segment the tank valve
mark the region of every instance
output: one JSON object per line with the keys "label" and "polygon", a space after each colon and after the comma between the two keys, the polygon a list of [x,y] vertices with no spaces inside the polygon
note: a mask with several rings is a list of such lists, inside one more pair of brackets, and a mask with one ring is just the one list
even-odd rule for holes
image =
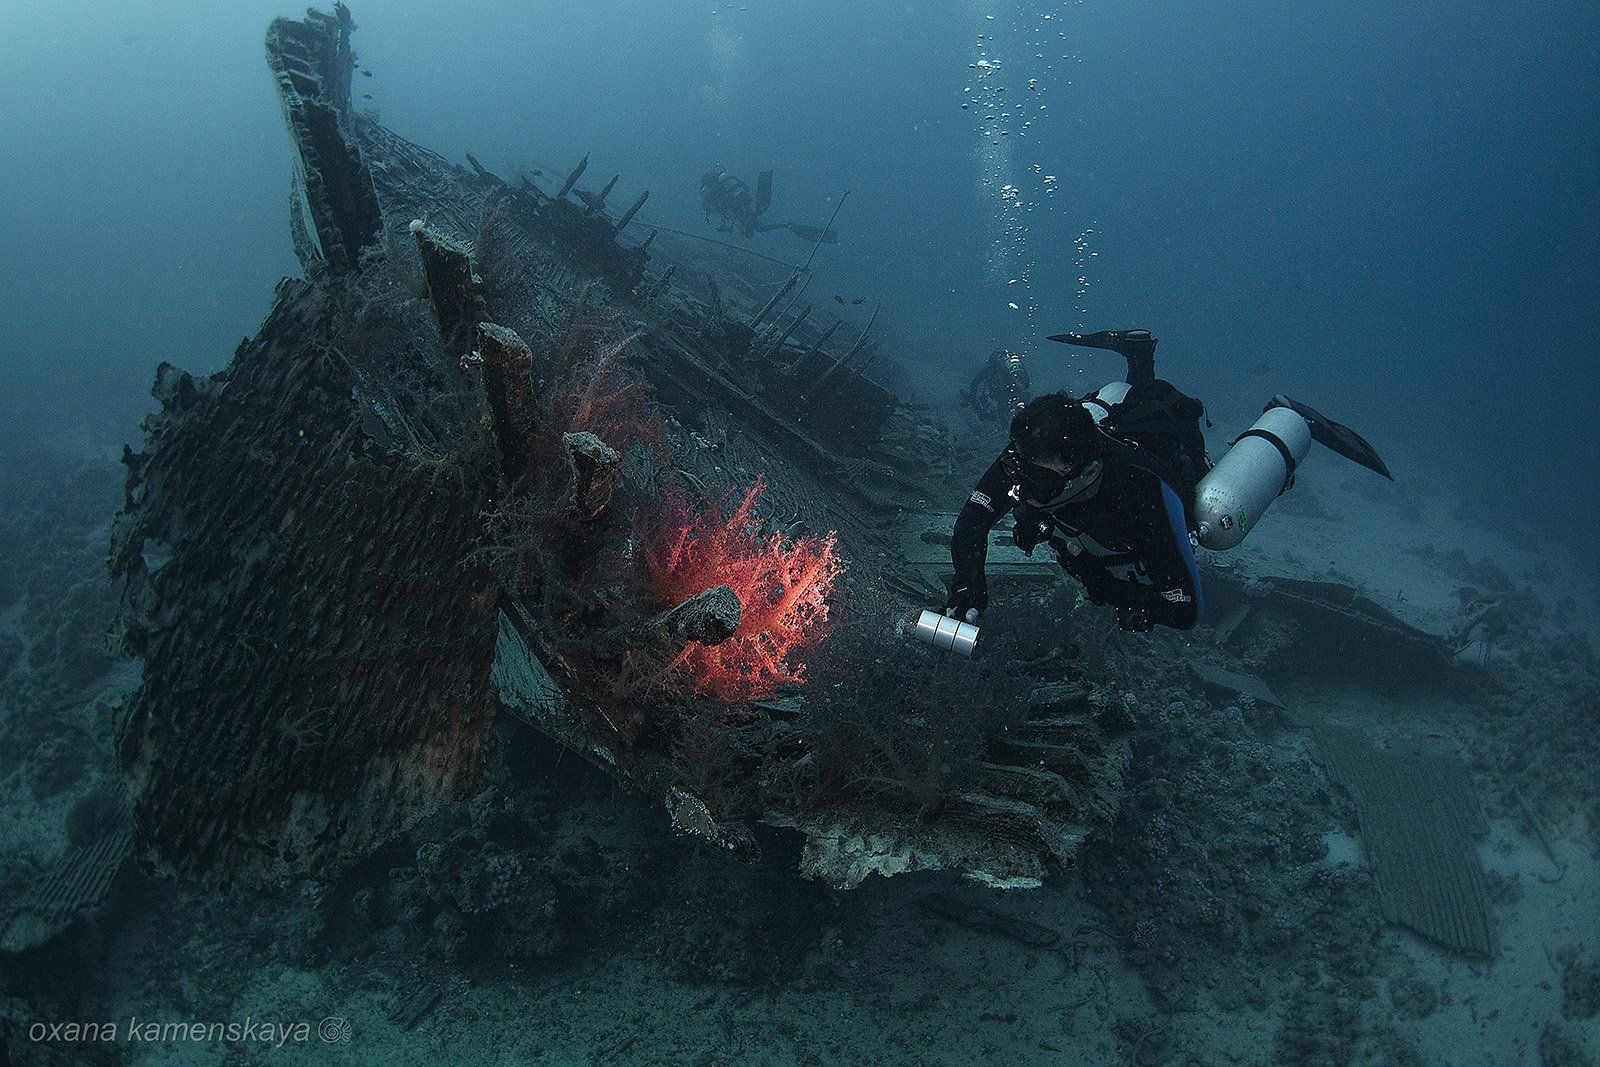
{"label": "tank valve", "polygon": [[979,626],[947,617],[935,610],[923,609],[919,615],[914,630],[916,638],[938,649],[954,651],[962,655],[970,656],[974,652],[979,636]]}

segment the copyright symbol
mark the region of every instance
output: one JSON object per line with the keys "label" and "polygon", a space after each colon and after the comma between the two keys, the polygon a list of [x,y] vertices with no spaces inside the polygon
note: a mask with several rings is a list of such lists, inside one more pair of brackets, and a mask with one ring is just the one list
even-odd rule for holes
{"label": "copyright symbol", "polygon": [[332,1044],[350,1041],[352,1034],[352,1028],[348,1019],[336,1016],[330,1016],[321,1020],[318,1026],[319,1037],[326,1043]]}

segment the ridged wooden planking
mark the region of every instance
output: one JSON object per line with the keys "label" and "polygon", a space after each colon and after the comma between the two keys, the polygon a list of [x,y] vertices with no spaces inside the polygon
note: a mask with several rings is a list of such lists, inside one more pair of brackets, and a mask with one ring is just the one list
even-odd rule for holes
{"label": "ridged wooden planking", "polygon": [[1361,837],[1376,878],[1383,914],[1437,944],[1470,955],[1490,957],[1494,950],[1494,931],[1485,877],[1473,837],[1484,829],[1484,820],[1465,767],[1457,757],[1448,753],[1392,751],[1373,746],[1358,730],[1326,724],[1315,731],[1327,773],[1355,799],[1361,822]]}

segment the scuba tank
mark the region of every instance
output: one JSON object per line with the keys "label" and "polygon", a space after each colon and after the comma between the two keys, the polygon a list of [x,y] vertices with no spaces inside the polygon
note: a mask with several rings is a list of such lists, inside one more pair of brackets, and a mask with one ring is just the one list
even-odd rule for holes
{"label": "scuba tank", "polygon": [[[1194,512],[1188,516],[1199,544],[1214,551],[1235,547],[1264,515],[1270,503],[1293,483],[1295,469],[1307,454],[1317,428],[1310,409],[1283,398],[1277,398],[1252,427],[1239,436],[1223,458],[1203,476],[1194,491]],[[1106,385],[1079,400],[1099,427],[1130,394],[1130,384],[1118,381]],[[1171,476],[1157,468],[1152,468],[1167,481]]]}
{"label": "scuba tank", "polygon": [[1262,517],[1271,503],[1293,483],[1295,470],[1310,449],[1313,429],[1307,419],[1288,407],[1276,406],[1268,408],[1252,427],[1243,433],[1210,472],[1200,481],[1195,494],[1195,534],[1200,545],[1215,551],[1235,547]]}

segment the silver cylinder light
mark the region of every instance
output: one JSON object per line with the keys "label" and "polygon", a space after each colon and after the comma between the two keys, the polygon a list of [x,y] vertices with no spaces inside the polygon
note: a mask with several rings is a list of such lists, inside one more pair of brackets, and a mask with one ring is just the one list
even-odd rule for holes
{"label": "silver cylinder light", "polygon": [[979,634],[979,626],[947,617],[935,610],[923,609],[920,614],[915,625],[915,635],[919,640],[936,648],[970,656],[975,649]]}

